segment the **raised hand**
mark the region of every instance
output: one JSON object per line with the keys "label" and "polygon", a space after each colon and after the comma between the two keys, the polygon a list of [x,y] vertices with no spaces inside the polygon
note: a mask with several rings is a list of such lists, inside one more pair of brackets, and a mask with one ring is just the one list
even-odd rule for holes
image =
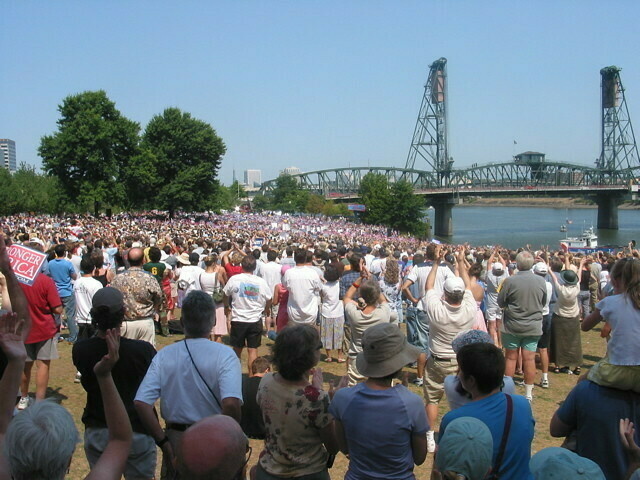
{"label": "raised hand", "polygon": [[6,356],[8,360],[15,359],[26,359],[26,352],[24,344],[23,336],[24,320],[18,318],[17,314],[13,312],[8,312],[0,316],[0,348]]}
{"label": "raised hand", "polygon": [[94,372],[98,377],[109,375],[119,358],[119,351],[120,335],[118,329],[110,329],[106,331],[105,339],[108,347],[108,352],[94,367]]}

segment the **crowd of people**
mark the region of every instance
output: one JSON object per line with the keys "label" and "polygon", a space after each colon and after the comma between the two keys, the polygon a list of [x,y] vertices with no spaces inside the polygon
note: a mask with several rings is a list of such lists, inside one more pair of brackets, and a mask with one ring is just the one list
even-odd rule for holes
{"label": "crowd of people", "polygon": [[[343,219],[273,214],[185,214],[169,219],[161,211],[96,218],[14,216],[0,219],[0,351],[0,479],[64,479],[79,437],[69,411],[46,398],[51,362],[58,359],[58,341],[71,343],[75,377],[87,393],[82,417],[84,453],[91,468],[88,478],[153,479],[160,461],[162,479],[327,479],[336,453],[348,455],[347,479],[413,479],[414,469],[434,453],[432,479],[640,478],[640,448],[635,426],[640,419],[640,254],[631,247],[615,254],[576,254],[525,247],[513,250],[497,246],[441,245]],[[554,388],[549,371],[579,380],[550,421],[549,435],[566,438],[562,448],[547,448],[531,456],[535,422],[532,408],[535,388]],[[17,281],[6,247],[13,243],[47,254],[32,284]],[[581,333],[599,325],[608,342],[606,356],[584,374]],[[327,387],[319,363],[336,363],[345,376]],[[245,471],[251,452],[249,438],[264,440],[255,468]],[[156,351],[157,335],[179,339]],[[265,339],[274,344],[269,356],[258,355]],[[449,412],[438,420],[442,399],[448,402]],[[31,398],[31,375],[35,371],[35,396]]]}

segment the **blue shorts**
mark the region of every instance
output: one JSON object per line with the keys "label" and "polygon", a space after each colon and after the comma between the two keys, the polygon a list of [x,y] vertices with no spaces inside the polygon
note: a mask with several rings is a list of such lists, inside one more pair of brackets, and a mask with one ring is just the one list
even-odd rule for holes
{"label": "blue shorts", "polygon": [[501,333],[502,343],[503,347],[508,350],[517,350],[518,348],[522,348],[529,351],[535,352],[538,347],[538,343],[540,336],[523,336],[515,335],[504,332]]}

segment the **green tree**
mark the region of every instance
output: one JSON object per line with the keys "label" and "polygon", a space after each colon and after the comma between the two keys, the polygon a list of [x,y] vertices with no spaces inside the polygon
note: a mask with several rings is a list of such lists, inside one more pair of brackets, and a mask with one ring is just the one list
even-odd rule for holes
{"label": "green tree", "polygon": [[370,172],[361,179],[359,192],[362,202],[366,208],[361,217],[364,222],[369,224],[384,225],[388,225],[391,217],[394,214],[391,199],[391,195],[387,178],[382,174]]}
{"label": "green tree", "polygon": [[391,199],[393,215],[390,215],[388,225],[397,230],[404,233],[409,233],[416,236],[422,237],[426,235],[426,224],[420,220],[422,218],[425,205],[424,199],[414,194],[412,184],[406,181],[402,180],[394,183],[391,187]]}
{"label": "green tree", "polygon": [[315,194],[310,194],[306,205],[305,209],[307,213],[316,214],[322,213],[325,205],[325,199],[321,195]]}
{"label": "green tree", "polygon": [[[168,209],[172,214],[176,209],[199,210],[210,208],[215,202],[212,194],[218,191],[216,178],[222,157],[227,150],[223,141],[209,124],[193,117],[177,108],[166,108],[162,115],[155,115],[146,127],[141,144],[141,153],[132,163],[127,173],[129,179],[128,188],[131,198],[135,199],[134,205],[146,204],[161,208]],[[139,182],[137,178],[143,178],[144,182]]]}
{"label": "green tree", "polygon": [[80,206],[88,206],[96,202],[111,204],[122,204],[125,199],[125,191],[122,179],[122,173],[132,157],[137,153],[139,125],[123,116],[116,108],[115,103],[110,100],[104,91],[89,91],[66,97],[58,108],[61,116],[57,123],[58,131],[52,135],[42,136],[38,154],[42,157],[44,171],[58,179],[64,198]]}
{"label": "green tree", "polygon": [[276,185],[272,193],[273,201],[273,208],[287,213],[298,212],[304,212],[309,198],[309,192],[300,188],[295,178],[285,174],[280,176],[276,180]]}
{"label": "green tree", "polygon": [[259,211],[262,211],[271,209],[271,201],[269,197],[261,194],[256,194],[252,201],[252,208]]}

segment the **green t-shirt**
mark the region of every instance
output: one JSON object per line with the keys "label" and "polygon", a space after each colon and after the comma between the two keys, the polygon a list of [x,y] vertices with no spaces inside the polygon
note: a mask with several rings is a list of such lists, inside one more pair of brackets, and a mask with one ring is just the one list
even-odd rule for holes
{"label": "green t-shirt", "polygon": [[167,267],[164,263],[156,263],[150,262],[143,265],[143,269],[152,274],[157,280],[161,285],[163,277],[165,271]]}

